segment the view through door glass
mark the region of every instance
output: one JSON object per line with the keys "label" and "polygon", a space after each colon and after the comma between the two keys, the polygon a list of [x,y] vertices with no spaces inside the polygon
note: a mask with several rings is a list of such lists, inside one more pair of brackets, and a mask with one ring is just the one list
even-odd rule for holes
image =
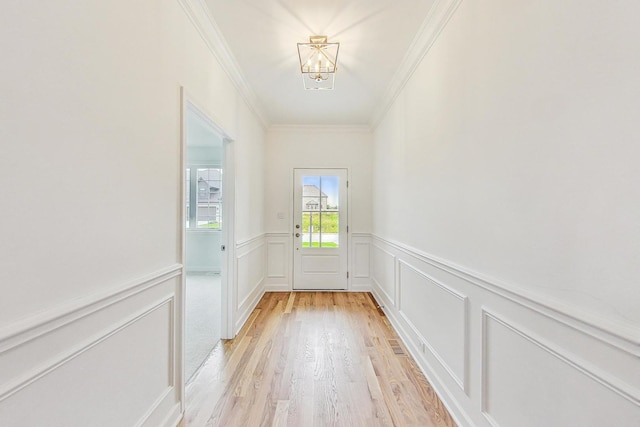
{"label": "view through door glass", "polygon": [[340,244],[339,231],[339,176],[303,176],[302,203],[301,209],[302,215],[302,248],[339,248]]}

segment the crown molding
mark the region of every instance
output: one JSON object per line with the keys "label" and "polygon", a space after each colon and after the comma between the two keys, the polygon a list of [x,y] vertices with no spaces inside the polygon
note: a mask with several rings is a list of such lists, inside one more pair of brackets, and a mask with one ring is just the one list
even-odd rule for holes
{"label": "crown molding", "polygon": [[267,132],[327,132],[350,133],[369,133],[373,130],[367,125],[325,125],[303,124],[295,124],[291,125],[281,124],[268,126]]}
{"label": "crown molding", "polygon": [[249,108],[254,114],[264,129],[267,129],[270,124],[264,110],[251,86],[244,76],[235,58],[211,14],[204,0],[177,0],[182,7],[209,49],[216,58],[246,103]]}
{"label": "crown molding", "polygon": [[413,40],[408,50],[395,73],[380,102],[372,115],[370,123],[371,129],[375,130],[389,109],[414,73],[420,63],[427,54],[447,24],[462,1],[463,0],[436,0]]}

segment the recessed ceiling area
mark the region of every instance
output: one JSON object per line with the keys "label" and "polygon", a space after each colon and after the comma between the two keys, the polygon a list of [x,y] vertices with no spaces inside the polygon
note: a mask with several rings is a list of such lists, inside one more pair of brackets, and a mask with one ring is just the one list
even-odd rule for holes
{"label": "recessed ceiling area", "polygon": [[[257,97],[261,108],[270,124],[359,125],[367,125],[391,82],[397,69],[435,1],[431,0],[328,0],[324,1],[294,0],[205,0],[211,15],[236,61],[245,79]],[[328,91],[304,91],[297,51],[297,43],[308,42],[311,35],[327,35],[329,42],[340,42],[335,88]]]}

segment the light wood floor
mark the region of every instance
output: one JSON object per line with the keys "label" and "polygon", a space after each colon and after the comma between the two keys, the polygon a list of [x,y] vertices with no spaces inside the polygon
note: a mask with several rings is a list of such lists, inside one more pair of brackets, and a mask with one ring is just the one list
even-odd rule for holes
{"label": "light wood floor", "polygon": [[186,415],[182,426],[223,426],[227,427],[280,426],[306,427],[345,426],[390,426],[451,427],[455,424],[427,381],[405,349],[382,312],[378,310],[370,293],[299,292],[295,293],[267,293],[236,338],[219,344],[201,370],[187,387]]}

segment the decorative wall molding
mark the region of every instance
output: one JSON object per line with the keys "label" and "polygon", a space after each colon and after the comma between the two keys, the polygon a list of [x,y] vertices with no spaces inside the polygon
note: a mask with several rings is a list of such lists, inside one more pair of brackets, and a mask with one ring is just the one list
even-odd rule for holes
{"label": "decorative wall molding", "polygon": [[234,336],[237,335],[263,296],[266,291],[262,285],[262,281],[260,281],[244,300],[243,304],[239,306],[241,307],[237,310],[236,322],[234,326]]}
{"label": "decorative wall molding", "polygon": [[[233,335],[235,336],[244,324],[262,297],[265,291],[266,263],[267,254],[266,253],[267,243],[266,234],[259,235],[236,244],[235,271],[236,285],[234,290],[236,303],[234,309],[235,313],[234,317],[235,321]],[[260,254],[255,255],[256,251]]]}
{"label": "decorative wall molding", "polygon": [[353,232],[351,233],[350,233],[353,238],[358,238],[369,239],[373,236],[372,235],[371,233],[359,232]]}
{"label": "decorative wall molding", "polygon": [[198,32],[209,49],[216,58],[242,97],[249,108],[254,114],[265,130],[270,123],[264,110],[251,86],[244,76],[235,58],[209,10],[204,0],[177,0]]}
{"label": "decorative wall molding", "polygon": [[398,334],[412,357],[417,362],[418,366],[425,376],[458,426],[473,426],[475,425],[464,408],[454,396],[449,389],[444,386],[445,383],[431,364],[424,356],[418,344],[407,329],[409,327],[393,308],[393,304],[384,295],[379,293],[380,288],[374,286],[372,293],[378,304],[383,310],[393,328]]}
{"label": "decorative wall molding", "polygon": [[250,238],[236,243],[236,250],[240,251],[240,250],[244,248],[252,245],[263,240],[267,234],[263,233]]}
{"label": "decorative wall molding", "polygon": [[632,326],[611,320],[605,320],[599,316],[590,314],[583,310],[570,307],[547,296],[534,293],[512,285],[506,284],[455,264],[400,243],[386,239],[376,235],[372,235],[373,242],[379,241],[399,251],[422,261],[478,287],[500,296],[581,332],[635,356],[640,356],[640,331]]}
{"label": "decorative wall molding", "polygon": [[[264,280],[265,276],[264,271],[264,264],[262,270],[263,271],[259,271],[258,278],[252,288],[250,292],[241,300],[239,294],[237,299],[236,297],[237,305],[236,309],[241,309],[251,297],[255,292],[262,284]],[[240,260],[245,257],[250,255],[254,252],[260,250],[264,251],[265,245],[263,241],[243,253],[237,256],[236,269],[236,278],[240,278],[239,272],[239,268]],[[258,241],[253,240],[254,243]]]}
{"label": "decorative wall molding", "polygon": [[[438,361],[453,380],[465,393],[469,394],[468,379],[468,368],[470,356],[469,341],[470,337],[469,332],[469,308],[468,297],[460,293],[410,264],[402,260],[398,260],[399,267],[399,281],[398,285],[399,293],[398,303],[396,305],[400,315],[418,338],[423,342],[434,357]],[[428,282],[452,296],[462,304],[463,317],[462,321],[463,325],[462,337],[463,343],[462,355],[463,359],[462,364],[462,371],[460,375],[451,367],[449,363],[440,353],[432,343],[430,338],[426,337],[416,326],[412,320],[405,313],[401,305],[403,288],[402,277],[402,267],[408,268]]]}
{"label": "decorative wall molding", "polygon": [[[6,383],[0,389],[0,402],[1,402],[59,368],[100,344],[101,343],[164,306],[169,305],[171,313],[174,313],[175,296],[171,296],[161,300],[153,304],[141,312],[135,314],[120,322],[106,332],[95,337],[70,349],[64,354],[55,356],[40,366],[35,367],[24,373],[14,380]],[[170,371],[169,387],[173,389],[175,387],[173,371],[173,367],[169,367]]]}
{"label": "decorative wall molding", "polygon": [[265,290],[271,292],[287,292],[292,290],[291,261],[292,256],[290,248],[291,233],[265,233],[265,239],[267,243],[266,264],[266,269]]}
{"label": "decorative wall molding", "polygon": [[[366,271],[359,270],[359,266],[357,262],[357,258],[356,256],[359,250],[368,253],[370,252],[370,247],[371,245],[367,242],[354,242],[353,246],[354,248],[354,253],[353,278],[370,278],[369,263],[367,263],[367,267]],[[365,249],[358,249],[363,248]]]}
{"label": "decorative wall molding", "polygon": [[[384,295],[389,302],[393,305],[395,305],[397,301],[396,296],[396,290],[397,280],[394,279],[393,284],[393,295],[391,295],[386,291],[384,286],[380,281],[376,274],[376,267],[375,252],[374,254],[372,262],[374,266],[373,266],[371,274],[371,279],[374,285],[376,285]],[[393,260],[394,266],[393,277],[397,279],[397,270],[396,265],[397,263],[395,255],[387,251],[375,243],[371,245],[373,253],[377,250],[384,254],[388,256]]]}
{"label": "decorative wall molding", "polygon": [[291,234],[290,233],[282,232],[269,232],[264,235],[268,238],[290,238]]}
{"label": "decorative wall molding", "polygon": [[[487,365],[488,357],[487,322],[492,320],[507,328],[512,332],[532,343],[545,352],[610,390],[634,404],[640,407],[640,391],[634,388],[605,372],[601,369],[589,363],[580,360],[575,356],[531,332],[525,328],[483,307],[482,312],[482,341],[483,345],[482,358],[482,385],[481,406],[482,410],[486,415],[487,404],[486,400],[487,396]],[[493,420],[491,424],[496,424]]]}
{"label": "decorative wall molding", "polygon": [[287,245],[286,242],[278,241],[274,242],[270,240],[267,244],[267,278],[283,279],[287,279],[286,268],[286,263],[282,261],[281,271],[276,273],[271,271],[269,267],[272,264],[268,261],[274,258],[272,254],[274,253],[276,247],[281,247],[282,256],[283,258],[289,256],[286,249]]}
{"label": "decorative wall molding", "polygon": [[375,129],[414,73],[420,63],[427,54],[447,24],[462,1],[463,0],[436,0],[410,46],[389,84],[382,99],[377,108],[374,112],[370,124],[371,128]]}
{"label": "decorative wall molding", "polygon": [[[387,254],[378,256],[395,257],[395,264],[388,263],[373,274],[373,294],[412,355],[459,425],[498,426],[495,418],[510,425],[518,425],[521,416],[518,409],[508,409],[520,404],[527,407],[529,401],[522,397],[529,390],[523,381],[548,374],[547,368],[553,370],[559,377],[550,376],[548,381],[561,389],[560,395],[574,394],[581,401],[573,401],[573,406],[558,409],[557,417],[570,417],[577,411],[587,418],[597,416],[600,409],[593,407],[578,409],[591,398],[600,398],[615,408],[621,419],[640,419],[640,383],[637,375],[630,374],[637,367],[638,357],[636,349],[631,343],[532,301],[529,295],[521,295],[502,284],[496,285],[471,274],[460,267],[399,244],[372,235],[372,245]],[[507,390],[515,384],[514,373],[521,375],[522,389],[512,398]],[[545,385],[539,383],[530,398],[540,398],[538,406],[545,402],[540,394]],[[430,329],[435,316],[443,321],[444,331]],[[386,292],[393,287],[398,290],[396,301]],[[424,301],[425,312],[420,311],[422,304],[414,304],[408,297]],[[508,321],[496,312],[506,313],[515,321]],[[512,360],[514,365],[499,369],[508,360]],[[523,368],[529,364],[536,367],[534,371]],[[548,421],[541,414],[537,421]],[[487,318],[491,323],[487,330]],[[446,311],[438,314],[440,308]]]}
{"label": "decorative wall molding", "polygon": [[39,314],[32,316],[3,328],[0,332],[0,355],[5,352],[82,319],[117,303],[181,275],[183,266],[179,264],[174,264],[158,271],[128,282],[111,290],[81,298]]}
{"label": "decorative wall molding", "polygon": [[[183,414],[181,408],[181,403],[177,403],[171,407],[167,414],[162,421],[156,424],[162,427],[177,427],[183,418]],[[150,422],[149,417],[145,420],[141,421],[142,422],[141,426],[146,427],[145,424],[149,424],[149,427],[154,426]]]}
{"label": "decorative wall molding", "polygon": [[290,125],[283,125],[279,124],[269,126],[268,132],[326,132],[349,133],[371,133],[371,128],[367,125],[314,125],[310,124]]}

